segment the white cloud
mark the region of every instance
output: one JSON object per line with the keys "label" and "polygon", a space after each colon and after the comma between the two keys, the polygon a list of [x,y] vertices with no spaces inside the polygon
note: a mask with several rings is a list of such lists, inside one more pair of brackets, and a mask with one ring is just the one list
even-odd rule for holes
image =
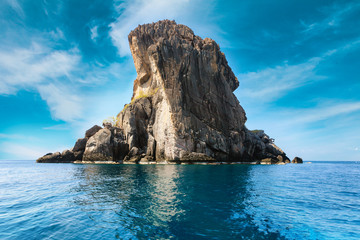
{"label": "white cloud", "polygon": [[75,70],[79,62],[79,56],[71,51],[67,52],[63,51],[51,51],[40,45],[34,43],[30,48],[16,48],[11,51],[0,51],[0,61],[1,85],[0,94],[13,94],[20,88],[30,88],[48,80],[64,77],[68,77],[71,72]]}
{"label": "white cloud", "polygon": [[80,58],[76,50],[64,51],[53,51],[39,44],[33,43],[30,48],[15,48],[10,51],[0,51],[0,94],[5,95],[10,94],[14,94],[20,89],[33,90],[37,90],[49,106],[52,114],[54,118],[68,121],[72,121],[80,117],[82,109],[80,99],[75,92],[72,92],[75,87],[72,84],[73,73],[78,70],[79,66]]}
{"label": "white cloud", "polygon": [[115,22],[110,25],[111,29],[111,35],[114,45],[118,47],[118,50],[121,56],[130,55],[130,52],[127,37],[131,30],[142,24],[154,22],[165,19],[175,20],[179,23],[186,24],[190,27],[197,28],[198,32],[194,33],[198,35],[211,33],[210,37],[219,37],[222,32],[212,21],[216,18],[216,14],[213,14],[212,10],[212,1],[168,0],[135,0],[133,1],[120,2],[116,7],[118,10],[120,15]]}
{"label": "white cloud", "polygon": [[[135,73],[133,63],[130,58],[122,63],[114,63],[109,66],[95,65],[88,64],[81,61],[80,52],[76,49],[65,51],[52,50],[43,45],[34,43],[28,48],[24,48],[14,47],[10,50],[0,50],[0,95],[16,94],[20,90],[37,91],[49,107],[52,117],[57,120],[61,120],[69,122],[80,121],[87,117],[95,112],[94,105],[85,104],[91,99],[96,102],[98,107],[102,109],[107,106],[115,103],[102,95],[99,91],[106,91],[108,84],[113,84],[117,81],[120,88],[123,83],[120,81],[130,81],[135,78],[133,73]],[[90,99],[88,94],[91,94]]]}
{"label": "white cloud", "polygon": [[61,85],[60,83],[56,84],[49,83],[51,84],[41,85],[37,87],[42,99],[46,101],[54,118],[70,122],[81,118],[83,111],[82,104],[83,106],[82,99],[74,92],[72,94],[70,86]]}

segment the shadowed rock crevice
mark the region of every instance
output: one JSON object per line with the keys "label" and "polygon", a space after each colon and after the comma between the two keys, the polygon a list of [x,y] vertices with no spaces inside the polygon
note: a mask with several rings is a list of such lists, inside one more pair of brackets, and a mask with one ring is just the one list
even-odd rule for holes
{"label": "shadowed rock crevice", "polygon": [[[150,24],[140,25],[129,34],[128,38],[137,74],[134,84],[132,99],[117,116],[116,125],[106,124],[104,128],[94,127],[87,131],[85,138],[78,140],[72,151],[80,152],[76,158],[76,162],[91,162],[168,163],[222,162],[285,163],[290,161],[284,152],[274,144],[272,139],[262,131],[250,131],[245,127],[246,115],[233,91],[239,87],[239,82],[229,66],[225,56],[216,42],[210,38],[203,39],[195,35],[191,29],[186,26],[167,20]],[[41,162],[47,162],[51,155],[47,155],[37,160]],[[59,163],[63,155],[55,157]]]}

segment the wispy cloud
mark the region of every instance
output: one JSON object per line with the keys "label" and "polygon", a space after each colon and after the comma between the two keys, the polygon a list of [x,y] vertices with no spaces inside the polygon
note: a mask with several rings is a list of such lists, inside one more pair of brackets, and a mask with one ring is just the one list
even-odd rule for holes
{"label": "wispy cloud", "polygon": [[[90,106],[86,105],[87,98],[87,94],[95,91],[97,86],[105,86],[106,83],[116,80],[120,81],[128,74],[132,77],[132,61],[126,61],[121,64],[115,63],[105,66],[88,63],[82,61],[80,52],[76,49],[71,49],[66,51],[52,50],[46,46],[34,42],[29,48],[15,47],[9,51],[0,50],[0,95],[6,95],[15,94],[20,90],[37,91],[49,107],[51,114],[54,119],[70,122],[78,121],[85,116],[85,112],[91,112]],[[105,105],[110,104],[102,102],[103,96],[98,96],[96,101],[101,102]],[[86,92],[81,91],[86,88]]]}
{"label": "wispy cloud", "polygon": [[342,54],[360,46],[360,40],[357,39],[335,49],[330,49],[320,56],[311,58],[304,62],[297,64],[289,65],[286,60],[283,65],[279,65],[272,68],[267,68],[254,72],[243,73],[238,75],[238,78],[241,83],[241,87],[238,89],[239,93],[240,99],[255,100],[258,102],[264,103],[274,101],[288,93],[289,91],[326,78],[327,76],[319,75],[316,70],[319,64],[336,54]]}
{"label": "wispy cloud", "polygon": [[71,88],[69,86],[63,85],[59,83],[57,85],[50,83],[51,84],[41,85],[37,87],[37,88],[41,96],[47,103],[54,118],[70,122],[81,118],[83,113],[82,103],[82,99],[78,96],[77,96],[76,92],[72,92]]}
{"label": "wispy cloud", "polygon": [[238,78],[241,83],[241,87],[239,93],[241,99],[255,99],[264,102],[269,102],[277,99],[285,94],[290,90],[304,85],[312,81],[318,80],[324,78],[321,76],[317,76],[314,70],[321,60],[321,58],[312,58],[306,62],[295,65],[288,65],[286,64],[272,68],[267,68],[257,72],[251,72],[238,75]]}
{"label": "wispy cloud", "polygon": [[50,37],[54,40],[58,41],[59,40],[64,40],[65,38],[64,32],[59,28],[57,27],[56,29],[49,32]]}
{"label": "wispy cloud", "polygon": [[348,103],[336,103],[326,107],[322,106],[307,110],[304,115],[304,110],[298,110],[297,113],[293,113],[293,116],[299,116],[291,121],[294,123],[307,123],[319,121],[324,120],[341,115],[343,115],[355,112],[360,111],[360,102],[350,102]]}
{"label": "wispy cloud", "polygon": [[71,127],[67,124],[59,124],[55,125],[46,127],[43,127],[44,130],[61,130],[59,131],[65,130],[69,130],[70,128]]}
{"label": "wispy cloud", "polygon": [[360,9],[360,4],[358,3],[350,3],[343,6],[345,7],[339,8],[339,6],[334,6],[331,8],[326,9],[325,14],[328,16],[323,19],[319,21],[310,23],[305,23],[304,21],[300,21],[300,22],[304,29],[303,29],[302,33],[306,35],[307,39],[316,35],[322,34],[325,31],[329,29],[339,27],[342,23],[345,18],[356,11]]}
{"label": "wispy cloud", "polygon": [[64,84],[62,82],[72,82],[72,73],[77,70],[80,61],[80,57],[75,50],[65,51],[52,51],[41,45],[35,43],[29,48],[15,48],[10,51],[0,51],[0,71],[1,75],[0,88],[0,94],[14,94],[20,89],[35,90],[39,92],[41,96],[48,104],[53,114],[54,118],[69,121],[79,118],[81,113],[81,103],[76,94],[72,92],[72,87]]}
{"label": "wispy cloud", "polygon": [[98,26],[93,26],[90,30],[90,34],[91,32],[90,36],[93,41],[96,41],[96,39],[98,36]]}
{"label": "wispy cloud", "polygon": [[91,21],[87,24],[88,29],[89,28],[90,34],[90,38],[95,44],[97,41],[98,36],[99,38],[99,27],[101,23],[100,23],[96,20],[95,19]]}
{"label": "wispy cloud", "polygon": [[[353,116],[353,114],[360,114],[360,101],[347,101],[339,99],[326,100],[324,99],[318,99],[317,104],[311,107],[303,108],[277,108],[276,111],[271,112],[267,112],[268,121],[265,121],[264,124],[268,124],[273,127],[281,129],[303,129],[309,126],[314,126],[313,124],[317,122],[323,122],[331,120],[330,126],[337,122],[338,127],[347,127],[349,126],[347,122],[353,122],[354,118],[349,118],[349,116]],[[336,121],[334,121],[340,117],[340,121]],[[258,119],[258,121],[263,122],[262,119]]]}
{"label": "wispy cloud", "polygon": [[7,0],[8,3],[20,17],[24,17],[25,15],[23,10],[21,6],[17,0]]}
{"label": "wispy cloud", "polygon": [[15,48],[9,51],[0,51],[0,63],[1,83],[0,94],[12,94],[16,92],[18,88],[32,88],[35,84],[39,84],[51,79],[55,79],[64,77],[68,77],[71,72],[75,70],[79,62],[79,56],[73,51],[51,51],[40,45],[33,42],[33,45],[29,48]]}
{"label": "wispy cloud", "polygon": [[0,133],[0,139],[18,140],[27,140],[32,141],[38,139],[32,136],[23,135],[19,134],[8,134]]}

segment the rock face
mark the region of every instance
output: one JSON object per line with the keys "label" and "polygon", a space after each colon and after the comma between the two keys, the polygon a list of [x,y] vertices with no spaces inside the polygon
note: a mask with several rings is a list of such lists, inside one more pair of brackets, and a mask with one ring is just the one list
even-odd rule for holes
{"label": "rock face", "polygon": [[88,139],[86,136],[85,138],[81,138],[77,140],[72,150],[75,151],[85,151],[86,144]]}
{"label": "rock face", "polygon": [[105,129],[95,126],[87,131],[84,139],[79,139],[75,145],[72,151],[83,152],[82,161],[88,162],[99,161],[120,161],[137,163],[146,162],[231,162],[284,163],[291,162],[284,152],[274,144],[272,139],[262,131],[249,131],[245,126],[246,114],[233,92],[240,84],[228,64],[226,59],[216,42],[208,38],[203,39],[195,35],[191,29],[186,26],[177,24],[173,21],[165,20],[154,23],[139,26],[129,34],[128,38],[137,74],[134,86],[132,99],[117,116],[116,124],[105,124]]}
{"label": "rock face", "polygon": [[128,145],[125,141],[121,130],[117,128],[113,127],[108,127],[98,131],[94,135],[90,137],[86,144],[85,151],[83,155],[83,159],[82,160],[86,162],[107,161],[119,162],[127,155],[128,151]]}
{"label": "rock face", "polygon": [[94,125],[94,126],[87,130],[85,134],[85,138],[89,138],[95,134],[101,129],[103,128],[97,125]]}

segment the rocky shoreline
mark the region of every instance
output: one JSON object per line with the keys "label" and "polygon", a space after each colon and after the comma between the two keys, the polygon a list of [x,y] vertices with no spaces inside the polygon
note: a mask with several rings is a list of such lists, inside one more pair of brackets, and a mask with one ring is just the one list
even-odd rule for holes
{"label": "rocky shoreline", "polygon": [[[303,159],[296,157],[291,161],[287,158],[284,159],[280,154],[277,158],[267,158],[256,161],[252,161],[248,162],[244,161],[238,161],[222,162],[210,159],[210,161],[204,160],[201,161],[201,157],[199,158],[195,157],[191,160],[183,160],[178,161],[170,160],[156,161],[146,156],[146,154],[139,155],[135,155],[135,157],[129,159],[129,154],[121,160],[121,156],[111,155],[111,151],[103,152],[102,151],[100,159],[97,154],[91,155],[91,148],[94,142],[100,145],[106,146],[109,149],[110,144],[103,139],[110,139],[99,130],[107,129],[112,133],[116,133],[118,129],[108,124],[103,128],[95,124],[93,127],[86,131],[85,137],[77,140],[73,148],[69,150],[64,150],[63,152],[49,153],[36,160],[39,163],[63,163],[86,164],[142,164],[146,165],[157,164],[179,164],[186,165],[190,164],[207,165],[218,165],[241,164],[249,164],[253,165],[257,164],[266,165],[273,164],[284,165],[290,163],[303,163]],[[110,149],[113,152],[117,152],[121,153],[121,147],[126,150],[127,145],[124,142],[116,146],[120,146],[120,149]],[[84,159],[84,154],[86,151],[87,144],[89,139],[91,139],[88,146],[87,155]],[[258,134],[264,134],[265,139],[269,137],[261,131],[258,131]],[[99,132],[98,136],[92,138],[92,137]],[[114,142],[120,142],[117,138]],[[122,153],[125,155],[126,151]]]}
{"label": "rocky shoreline", "polygon": [[[219,46],[214,40],[207,38],[203,39],[195,35],[191,29],[186,26],[167,20],[150,24],[140,25],[128,35],[129,43],[138,77],[134,82],[133,95],[130,103],[125,105],[123,109],[113,120],[105,121],[102,127],[96,125],[86,131],[84,138],[78,139],[72,149],[61,152],[47,154],[36,161],[40,163],[58,163],[165,164],[237,164],[241,163],[258,164],[283,164],[290,163],[290,159],[286,155],[263,130],[249,131],[245,125],[247,119],[245,112],[233,92],[239,85],[239,81],[235,76]],[[302,163],[301,158],[294,158],[293,163]]]}

